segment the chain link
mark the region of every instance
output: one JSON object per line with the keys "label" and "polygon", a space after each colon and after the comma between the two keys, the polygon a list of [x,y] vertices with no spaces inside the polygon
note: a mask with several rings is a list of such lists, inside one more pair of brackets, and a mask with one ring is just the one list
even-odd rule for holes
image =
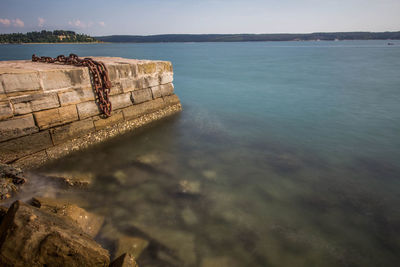
{"label": "chain link", "polygon": [[32,62],[57,63],[78,66],[88,67],[90,73],[92,77],[93,84],[100,110],[108,117],[112,115],[111,114],[112,106],[109,97],[111,87],[111,83],[108,75],[108,71],[104,63],[100,61],[96,61],[90,58],[86,58],[82,59],[75,54],[71,54],[67,57],[60,55],[55,58],[49,57],[39,57],[34,54],[33,53],[32,58]]}

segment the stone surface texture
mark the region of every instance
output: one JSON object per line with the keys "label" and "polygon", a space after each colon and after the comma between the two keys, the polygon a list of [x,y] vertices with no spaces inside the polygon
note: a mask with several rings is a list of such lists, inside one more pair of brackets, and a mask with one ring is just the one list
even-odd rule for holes
{"label": "stone surface texture", "polygon": [[1,223],[0,228],[0,266],[88,266],[108,266],[110,262],[109,253],[99,245],[88,235],[76,226],[74,222],[64,219],[54,214],[23,203],[17,200],[8,210]]}
{"label": "stone surface texture", "polygon": [[38,166],[49,160],[63,156],[71,152],[115,136],[124,132],[178,112],[182,108],[178,97],[174,94],[173,77],[173,70],[171,62],[129,59],[114,57],[97,57],[93,59],[104,62],[109,71],[109,75],[112,85],[110,97],[113,109],[112,116],[106,119],[100,112],[90,80],[90,74],[87,68],[67,65],[32,62],[28,60],[10,61],[0,61],[0,162],[28,168]]}

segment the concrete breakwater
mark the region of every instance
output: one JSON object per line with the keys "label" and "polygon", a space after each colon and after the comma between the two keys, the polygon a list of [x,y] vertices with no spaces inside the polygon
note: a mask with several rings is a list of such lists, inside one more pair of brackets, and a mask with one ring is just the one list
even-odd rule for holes
{"label": "concrete breakwater", "polygon": [[67,65],[42,63],[27,61],[6,61],[0,62],[0,162],[26,168],[38,166],[49,160],[59,158],[72,152],[92,145],[132,129],[175,113],[181,110],[180,100],[174,93],[172,63],[165,61],[158,61],[140,60],[111,57],[96,57],[95,60],[104,62],[108,69],[112,86],[110,95],[113,111],[110,117],[106,118],[102,116],[97,104],[95,95],[92,88],[91,78],[87,68]]}

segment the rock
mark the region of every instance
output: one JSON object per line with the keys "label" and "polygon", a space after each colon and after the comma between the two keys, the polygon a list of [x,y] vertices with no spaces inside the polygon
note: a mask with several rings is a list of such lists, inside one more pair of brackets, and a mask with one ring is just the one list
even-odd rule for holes
{"label": "rock", "polygon": [[227,257],[214,257],[210,258],[205,258],[202,262],[201,267],[232,267],[237,266],[233,260]]}
{"label": "rock", "polygon": [[0,225],[2,221],[6,214],[7,214],[8,208],[1,206],[0,207]]}
{"label": "rock", "polygon": [[165,247],[173,254],[172,259],[174,255],[182,261],[182,264],[178,266],[191,266],[195,264],[197,259],[195,249],[195,237],[191,233],[183,231],[173,229],[169,229],[164,227],[155,227],[141,224],[133,222],[131,225],[150,238],[150,243],[152,241]]}
{"label": "rock", "polygon": [[14,193],[18,192],[19,188],[19,186],[25,183],[26,182],[25,178],[21,169],[12,167],[12,166],[5,164],[0,163],[0,200],[4,200],[12,197]]}
{"label": "rock", "polygon": [[178,193],[192,195],[197,195],[201,193],[201,186],[200,182],[196,181],[182,180],[179,183],[179,188]]}
{"label": "rock", "polygon": [[19,201],[15,201],[11,206],[2,222],[0,229],[0,265],[5,266],[108,266],[110,261],[108,251],[104,249],[80,229],[71,221],[65,220],[53,214],[23,203]]}
{"label": "rock", "polygon": [[134,257],[134,258],[138,259],[141,253],[148,247],[149,243],[150,242],[146,240],[138,237],[131,237],[124,235],[123,235],[118,239],[117,246],[117,250],[115,256],[118,257],[124,254],[124,253],[128,253]]}
{"label": "rock", "polygon": [[48,212],[54,213],[59,216],[64,217],[70,219],[80,228],[86,233],[92,237],[95,237],[99,232],[102,225],[104,221],[104,217],[89,212],[79,207],[64,200],[60,200],[48,198],[36,197],[32,199],[32,205]]}
{"label": "rock", "polygon": [[110,265],[110,267],[138,267],[137,262],[136,264],[135,258],[131,255],[127,253],[125,253],[113,261]]}
{"label": "rock", "polygon": [[40,174],[53,179],[55,180],[53,181],[58,181],[63,184],[69,187],[74,187],[85,188],[89,187],[92,183],[94,179],[94,175],[93,173],[85,172],[79,172],[75,171],[77,172],[58,172],[42,173]]}
{"label": "rock", "polygon": [[20,168],[16,168],[11,166],[7,164],[0,163],[0,178],[12,178],[14,184],[22,184],[26,182],[26,180],[22,170]]}
{"label": "rock", "polygon": [[198,219],[195,213],[189,208],[184,208],[181,213],[182,218],[185,224],[188,225],[193,225],[198,223]]}
{"label": "rock", "polygon": [[126,182],[127,176],[124,171],[120,170],[119,170],[115,172],[114,171],[113,177],[117,180],[119,184],[124,185]]}
{"label": "rock", "polygon": [[215,171],[211,170],[206,170],[202,172],[203,175],[206,179],[211,180],[216,180],[217,176],[217,173]]}

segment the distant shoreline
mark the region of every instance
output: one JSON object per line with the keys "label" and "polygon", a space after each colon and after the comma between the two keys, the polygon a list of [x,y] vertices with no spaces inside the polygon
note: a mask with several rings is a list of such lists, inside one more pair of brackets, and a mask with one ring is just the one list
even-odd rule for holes
{"label": "distant shoreline", "polygon": [[332,41],[355,40],[400,40],[400,31],[396,32],[345,32],[323,33],[293,34],[212,34],[175,34],[153,35],[144,36],[134,35],[121,35],[101,36],[93,37],[96,39],[104,42],[121,43],[147,43],[190,42],[244,42],[277,41]]}

